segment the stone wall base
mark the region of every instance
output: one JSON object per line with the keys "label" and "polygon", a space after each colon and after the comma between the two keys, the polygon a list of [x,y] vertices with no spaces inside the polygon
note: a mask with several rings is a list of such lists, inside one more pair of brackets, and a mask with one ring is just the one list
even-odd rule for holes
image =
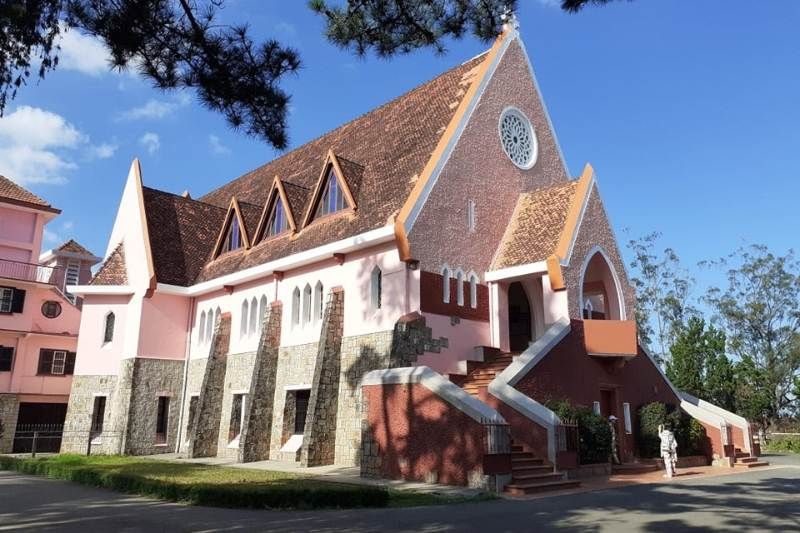
{"label": "stone wall base", "polygon": [[13,446],[14,435],[16,427],[19,405],[18,395],[13,394],[0,394],[0,453],[11,453]]}

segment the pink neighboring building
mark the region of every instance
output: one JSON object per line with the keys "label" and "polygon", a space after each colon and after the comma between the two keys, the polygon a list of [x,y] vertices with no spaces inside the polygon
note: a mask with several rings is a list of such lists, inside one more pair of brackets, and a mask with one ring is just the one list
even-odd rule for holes
{"label": "pink neighboring building", "polygon": [[[66,286],[86,283],[91,277],[91,267],[100,260],[72,239],[40,256],[44,225],[58,215],[59,211],[43,200],[0,175],[0,422],[4,428],[0,440],[0,452],[23,451],[32,443],[21,434],[19,439],[14,439],[15,433],[24,426],[47,424],[63,424],[74,371],[81,300],[66,294]],[[58,439],[43,441],[41,449],[58,449]]]}
{"label": "pink neighboring building", "polygon": [[638,407],[655,400],[679,406],[703,422],[711,438],[707,456],[730,457],[735,445],[751,451],[747,421],[677,392],[637,342],[633,293],[590,166],[571,180],[517,28],[507,27],[491,49],[380,107],[196,199],[145,187],[138,161],[134,161],[124,187],[102,266],[90,284],[72,290],[85,298],[67,426],[66,451],[142,454],[177,451],[193,457],[223,456],[245,461],[272,459],[299,461],[303,465],[361,465],[362,474],[498,487],[507,483],[519,492],[564,486],[560,470],[575,468],[575,450],[564,447],[566,427],[544,403],[561,398],[617,418],[619,454],[627,462],[636,460],[635,426]]}

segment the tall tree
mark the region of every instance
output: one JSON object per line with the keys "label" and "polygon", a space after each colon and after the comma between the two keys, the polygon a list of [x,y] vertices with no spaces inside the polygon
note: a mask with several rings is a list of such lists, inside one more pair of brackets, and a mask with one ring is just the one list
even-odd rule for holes
{"label": "tall tree", "polygon": [[632,272],[631,281],[637,293],[637,320],[640,333],[640,342],[655,352],[656,358],[663,363],[667,357],[669,349],[689,317],[694,316],[697,311],[691,303],[690,296],[693,280],[681,265],[679,257],[673,249],[667,247],[661,252],[656,252],[655,247],[662,234],[655,232],[638,238],[630,239],[627,246],[633,255],[630,265]]}
{"label": "tall tree", "polygon": [[[286,116],[290,96],[278,86],[286,75],[297,72],[300,65],[298,52],[272,39],[257,43],[252,40],[246,24],[228,26],[217,23],[217,14],[224,0],[0,0],[0,114],[33,75],[41,79],[58,66],[59,42],[65,31],[78,31],[99,38],[111,52],[111,68],[134,68],[158,88],[165,90],[184,88],[195,90],[201,102],[210,109],[223,114],[230,125],[281,149],[287,146]],[[517,8],[518,0],[349,0],[345,6],[331,6],[323,0],[310,0],[309,5],[324,17],[327,23],[326,34],[333,43],[364,53],[371,48],[384,57],[429,46],[443,52],[442,38],[461,38],[468,32],[486,42],[499,33],[505,14]],[[564,11],[575,12],[590,4],[605,4],[612,0],[561,0]]]}
{"label": "tall tree", "polygon": [[732,352],[740,357],[737,367],[740,389],[736,395],[752,399],[750,412],[767,425],[796,407],[795,385],[800,372],[800,265],[792,251],[782,256],[773,254],[764,245],[751,245],[716,263],[727,268],[727,287],[710,289],[706,298],[716,311],[725,327]]}

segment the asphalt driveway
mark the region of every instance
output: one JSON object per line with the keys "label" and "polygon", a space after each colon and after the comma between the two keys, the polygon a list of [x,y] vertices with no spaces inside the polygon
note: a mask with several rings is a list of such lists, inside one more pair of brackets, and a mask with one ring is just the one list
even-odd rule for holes
{"label": "asphalt driveway", "polygon": [[21,530],[86,532],[91,531],[279,531],[284,532],[307,531],[538,531],[561,530],[599,531],[750,531],[755,530],[800,531],[800,457],[768,457],[774,466],[735,474],[673,481],[668,484],[635,485],[615,489],[522,501],[505,500],[468,504],[416,508],[328,511],[255,511],[193,507],[150,500],[64,482],[0,471],[0,532]]}

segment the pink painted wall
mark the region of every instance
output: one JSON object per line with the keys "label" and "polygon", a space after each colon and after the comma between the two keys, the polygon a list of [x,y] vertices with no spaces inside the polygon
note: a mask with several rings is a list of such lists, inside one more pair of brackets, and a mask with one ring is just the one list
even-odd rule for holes
{"label": "pink painted wall", "polygon": [[43,229],[46,219],[46,214],[31,209],[3,203],[0,207],[0,259],[7,259],[33,262],[38,258],[41,248]]}
{"label": "pink painted wall", "polygon": [[[124,353],[124,346],[127,334],[126,322],[129,312],[129,305],[136,302],[131,296],[113,296],[87,295],[84,301],[77,350],[77,355],[75,375],[118,375],[120,361]],[[115,330],[113,340],[108,343],[103,343],[105,315],[109,312],[115,312]]]}
{"label": "pink painted wall", "polygon": [[75,352],[77,341],[76,337],[65,337],[46,335],[28,335],[30,336],[17,338],[17,352],[15,359],[8,392],[30,394],[59,395],[69,396],[72,380],[72,375],[54,376],[37,376],[40,349],[57,349]]}
{"label": "pink painted wall", "polygon": [[474,352],[476,346],[491,346],[490,327],[489,322],[466,320],[462,319],[459,324],[452,324],[449,316],[427,313],[422,315],[426,318],[426,325],[431,328],[434,338],[444,337],[448,339],[448,348],[442,348],[440,353],[426,353],[418,357],[417,364],[427,366],[440,373],[462,373],[466,370],[458,362],[476,359]]}
{"label": "pink painted wall", "polygon": [[184,359],[185,355],[189,308],[191,302],[189,298],[155,293],[152,298],[142,300],[142,311],[139,335],[139,348],[138,355],[144,357],[170,359]]}

